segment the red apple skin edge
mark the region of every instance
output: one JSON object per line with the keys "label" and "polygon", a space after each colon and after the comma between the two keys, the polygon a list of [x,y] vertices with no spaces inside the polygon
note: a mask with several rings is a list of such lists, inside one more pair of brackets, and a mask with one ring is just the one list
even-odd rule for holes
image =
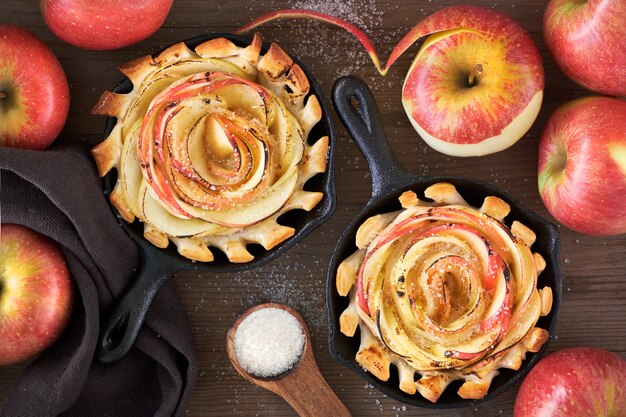
{"label": "red apple skin edge", "polygon": [[14,25],[0,24],[0,145],[21,148],[40,150],[47,148],[58,136],[66,122],[70,103],[70,96],[68,82],[62,67],[55,55],[40,39],[30,32]]}
{"label": "red apple skin edge", "polygon": [[564,73],[581,85],[593,91],[616,96],[626,96],[626,35],[624,27],[626,20],[626,0],[552,0],[547,6],[543,22],[543,31],[546,43],[557,63]]}
{"label": "red apple skin edge", "polygon": [[99,0],[95,1],[77,0],[40,0],[40,8],[46,24],[56,36],[68,43],[84,49],[95,50],[107,50],[116,49],[131,45],[147,38],[159,29],[165,20],[174,0]]}
{"label": "red apple skin edge", "polygon": [[518,393],[514,408],[514,417],[623,417],[626,410],[626,386],[623,381],[626,374],[626,360],[620,356],[603,349],[593,348],[568,348],[549,355],[539,361],[525,378]]}
{"label": "red apple skin edge", "polygon": [[626,101],[616,98],[595,96],[578,99],[567,103],[558,108],[550,118],[541,137],[539,147],[538,186],[541,197],[546,207],[557,220],[569,228],[582,233],[594,235],[612,235],[626,233],[626,176]]}
{"label": "red apple skin edge", "polygon": [[57,244],[48,238],[23,226],[8,224],[1,224],[0,230],[0,366],[21,362],[43,351],[56,341],[68,323],[72,311],[73,289],[70,274],[61,251]]}

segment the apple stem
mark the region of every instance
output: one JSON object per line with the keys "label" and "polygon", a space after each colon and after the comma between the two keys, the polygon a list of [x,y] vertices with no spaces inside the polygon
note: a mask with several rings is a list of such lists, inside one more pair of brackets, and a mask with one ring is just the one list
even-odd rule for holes
{"label": "apple stem", "polygon": [[480,64],[476,64],[470,73],[468,81],[470,87],[475,85],[475,77],[480,74],[481,74],[483,70],[483,66]]}
{"label": "apple stem", "polygon": [[0,92],[0,99],[3,99],[7,97],[7,94],[5,92],[1,91]]}

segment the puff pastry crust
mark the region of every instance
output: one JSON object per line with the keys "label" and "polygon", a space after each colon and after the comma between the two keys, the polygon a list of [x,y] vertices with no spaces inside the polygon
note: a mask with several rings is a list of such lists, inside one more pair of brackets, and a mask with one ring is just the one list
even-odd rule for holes
{"label": "puff pastry crust", "polygon": [[276,43],[261,55],[262,40],[256,33],[249,47],[240,47],[225,38],[212,39],[191,50],[182,42],[172,46],[155,57],[146,55],[119,68],[132,81],[133,89],[129,94],[104,93],[91,113],[116,117],[117,123],[107,138],[91,151],[102,177],[115,168],[118,177],[110,200],[127,223],[139,220],[144,223],[144,237],[158,247],[167,247],[172,241],[180,254],[192,260],[208,262],[214,260],[213,247],[223,251],[232,263],[250,262],[254,258],[245,246],[250,243],[260,244],[268,250],[292,236],[296,230],[276,222],[279,216],[292,209],[312,210],[323,197],[323,193],[304,191],[304,184],[313,176],[326,170],[329,137],[309,138],[310,131],[322,118],[321,106],[315,95],[310,94],[310,83],[303,71]]}
{"label": "puff pastry crust", "polygon": [[537,278],[546,265],[542,257],[530,249],[536,238],[534,232],[516,220],[507,227],[503,222],[510,210],[509,204],[496,197],[486,197],[481,209],[469,206],[451,183],[437,183],[426,189],[424,195],[433,202],[421,201],[414,192],[405,192],[399,199],[403,210],[372,216],[361,225],[356,236],[357,251],[339,265],[336,275],[336,287],[339,294],[350,298],[350,304],[340,317],[340,330],[351,338],[359,328],[361,341],[356,360],[365,369],[385,382],[390,376],[390,365],[397,367],[400,390],[410,394],[418,393],[434,403],[453,380],[464,380],[457,394],[466,399],[482,399],[500,368],[519,369],[527,352],[537,352],[548,338],[548,332],[536,326],[538,319],[550,312],[552,305],[552,288],[537,289]]}

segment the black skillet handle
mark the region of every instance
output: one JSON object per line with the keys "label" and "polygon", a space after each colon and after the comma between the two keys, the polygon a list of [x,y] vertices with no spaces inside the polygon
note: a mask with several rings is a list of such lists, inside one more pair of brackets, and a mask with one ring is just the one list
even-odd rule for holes
{"label": "black skillet handle", "polygon": [[[414,178],[398,161],[390,148],[378,106],[371,91],[365,82],[355,76],[344,76],[336,81],[333,87],[332,98],[336,112],[367,161],[372,177],[372,198],[384,195],[392,189],[405,184],[409,178]],[[357,109],[353,103],[353,99],[356,103]]]}
{"label": "black skillet handle", "polygon": [[101,362],[108,363],[117,361],[124,357],[130,350],[135,342],[153,299],[159,289],[167,280],[171,276],[180,270],[181,267],[158,251],[163,251],[146,242],[140,242],[139,247],[141,251],[140,270],[135,280],[119,300],[117,304],[105,317],[106,321],[101,330],[98,348],[98,357]]}

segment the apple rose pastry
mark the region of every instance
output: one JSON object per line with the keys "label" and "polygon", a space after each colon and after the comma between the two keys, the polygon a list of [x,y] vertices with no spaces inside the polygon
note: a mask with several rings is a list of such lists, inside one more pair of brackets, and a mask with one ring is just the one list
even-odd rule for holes
{"label": "apple rose pastry", "polygon": [[510,209],[507,203],[496,197],[487,197],[480,209],[469,206],[450,183],[437,183],[426,189],[425,196],[434,202],[420,201],[414,192],[406,192],[399,197],[403,210],[369,217],[359,228],[356,237],[357,251],[341,263],[337,270],[336,283],[339,294],[350,297],[350,304],[340,317],[341,332],[351,337],[359,327],[361,340],[356,359],[358,363],[381,380],[389,379],[391,363],[398,368],[400,389],[410,394],[418,393],[434,403],[453,380],[465,381],[457,392],[464,399],[479,399],[484,397],[499,368],[519,369],[527,351],[537,352],[548,338],[548,332],[535,326],[540,316],[548,314],[552,305],[552,288],[537,289],[537,276],[545,267],[545,260],[530,249],[536,237],[530,229],[515,220],[509,229],[503,222]]}
{"label": "apple rose pastry", "polygon": [[246,248],[247,243],[257,243],[269,250],[295,233],[294,229],[277,223],[279,215],[293,209],[311,210],[323,197],[323,193],[303,191],[304,183],[313,176],[326,170],[329,137],[307,139],[311,130],[321,118],[321,108],[316,96],[309,95],[310,85],[304,71],[274,43],[263,56],[260,36],[256,34],[248,47],[240,47],[223,38],[212,39],[191,50],[183,43],[176,44],[155,57],[147,56],[122,66],[121,71],[132,81],[133,89],[128,94],[104,93],[92,113],[117,117],[117,123],[106,140],[92,150],[102,177],[115,167],[118,175],[110,200],[128,223],[138,219],[144,223],[144,237],[158,247],[167,247],[171,240],[182,255],[193,260],[212,261],[214,256],[209,247],[220,248],[231,262],[248,262],[254,257]]}

